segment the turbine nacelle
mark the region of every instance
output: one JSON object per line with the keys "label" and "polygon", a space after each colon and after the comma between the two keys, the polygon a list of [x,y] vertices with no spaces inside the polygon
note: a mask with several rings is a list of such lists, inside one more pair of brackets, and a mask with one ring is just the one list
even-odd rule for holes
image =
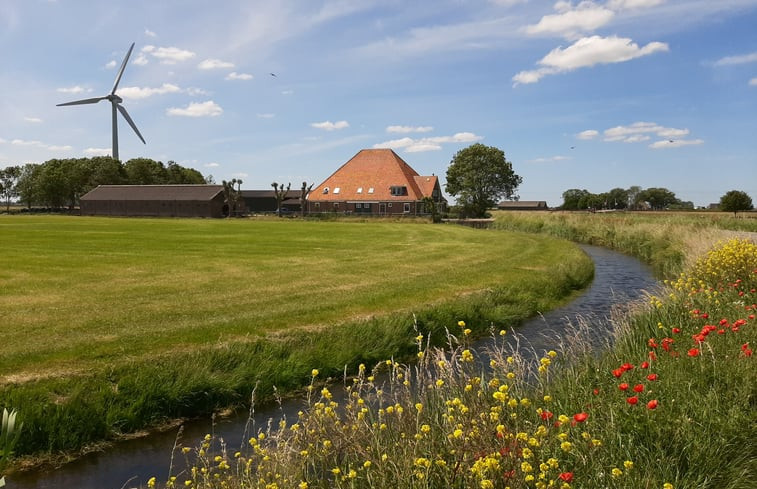
{"label": "turbine nacelle", "polygon": [[111,93],[105,96],[79,100],[60,104],[56,106],[82,105],[98,103],[103,100],[108,100],[112,106],[112,139],[113,143],[112,154],[113,159],[119,160],[118,147],[117,116],[118,111],[124,118],[142,142],[146,144],[144,139],[126,110],[122,105],[123,99],[115,93],[135,44],[132,43],[118,71]]}

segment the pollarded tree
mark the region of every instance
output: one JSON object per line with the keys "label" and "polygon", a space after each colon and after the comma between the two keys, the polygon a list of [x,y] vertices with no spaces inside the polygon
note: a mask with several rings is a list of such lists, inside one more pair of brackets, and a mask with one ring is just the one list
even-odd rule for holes
{"label": "pollarded tree", "polygon": [[276,197],[277,208],[276,213],[280,218],[282,210],[281,207],[282,203],[286,198],[288,193],[291,188],[291,183],[288,184],[286,188],[284,188],[283,183],[281,184],[274,182],[270,185],[274,188],[275,199]]}
{"label": "pollarded tree", "polygon": [[313,185],[312,183],[308,186],[304,180],[302,183],[300,198],[301,210],[301,217],[305,217],[307,201],[307,197],[308,193],[312,190]]}
{"label": "pollarded tree", "polygon": [[475,217],[484,217],[488,209],[494,207],[502,198],[509,199],[517,196],[515,192],[522,181],[521,177],[514,173],[511,163],[506,160],[504,152],[498,148],[476,143],[457,152],[451,162],[446,174],[446,190],[456,198],[466,216]]}
{"label": "pollarded tree", "polygon": [[753,205],[751,197],[743,191],[731,190],[721,197],[719,206],[721,211],[734,212],[734,216],[736,216],[737,212],[751,210]]}

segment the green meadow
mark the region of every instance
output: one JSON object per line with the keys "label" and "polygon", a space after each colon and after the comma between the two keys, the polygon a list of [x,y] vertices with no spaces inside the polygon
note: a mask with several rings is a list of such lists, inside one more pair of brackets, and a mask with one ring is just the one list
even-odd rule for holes
{"label": "green meadow", "polygon": [[142,219],[51,216],[0,216],[0,308],[3,322],[0,361],[0,405],[18,409],[27,429],[17,448],[18,455],[77,450],[93,442],[150,427],[175,418],[208,414],[222,408],[244,405],[255,387],[260,398],[271,397],[275,385],[283,393],[307,384],[312,367],[328,375],[394,355],[407,357],[415,351],[413,327],[442,340],[444,329],[464,318],[480,334],[492,324],[510,325],[560,304],[592,280],[591,261],[571,243],[547,237],[415,222],[325,222],[294,220],[259,220]]}

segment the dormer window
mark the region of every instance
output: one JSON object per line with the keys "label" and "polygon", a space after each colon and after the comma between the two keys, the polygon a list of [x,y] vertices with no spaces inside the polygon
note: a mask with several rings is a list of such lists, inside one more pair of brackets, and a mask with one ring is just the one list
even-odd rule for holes
{"label": "dormer window", "polygon": [[407,187],[405,186],[391,186],[390,188],[390,192],[392,196],[400,196],[407,195]]}
{"label": "dormer window", "polygon": [[339,194],[340,192],[340,187],[335,187],[333,193],[335,194]]}
{"label": "dormer window", "polygon": [[357,192],[359,194],[361,194],[363,192],[363,188],[362,187],[358,187]]}
{"label": "dormer window", "polygon": [[328,194],[329,192],[329,187],[324,187],[323,190],[323,194]]}
{"label": "dormer window", "polygon": [[368,193],[371,194],[375,193],[374,192],[374,188],[372,187],[371,187],[368,189]]}

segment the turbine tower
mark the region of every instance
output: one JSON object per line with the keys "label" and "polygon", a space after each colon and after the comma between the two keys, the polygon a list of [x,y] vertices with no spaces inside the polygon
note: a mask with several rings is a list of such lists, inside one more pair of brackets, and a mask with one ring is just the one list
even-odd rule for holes
{"label": "turbine tower", "polygon": [[120,112],[142,142],[146,144],[144,139],[126,110],[121,104],[124,100],[115,93],[135,44],[136,43],[132,43],[120,67],[111,92],[105,96],[80,100],[59,104],[56,106],[62,106],[92,104],[97,103],[102,100],[107,100],[111,102],[112,108],[112,158],[119,161],[118,144],[117,117],[117,112]]}

